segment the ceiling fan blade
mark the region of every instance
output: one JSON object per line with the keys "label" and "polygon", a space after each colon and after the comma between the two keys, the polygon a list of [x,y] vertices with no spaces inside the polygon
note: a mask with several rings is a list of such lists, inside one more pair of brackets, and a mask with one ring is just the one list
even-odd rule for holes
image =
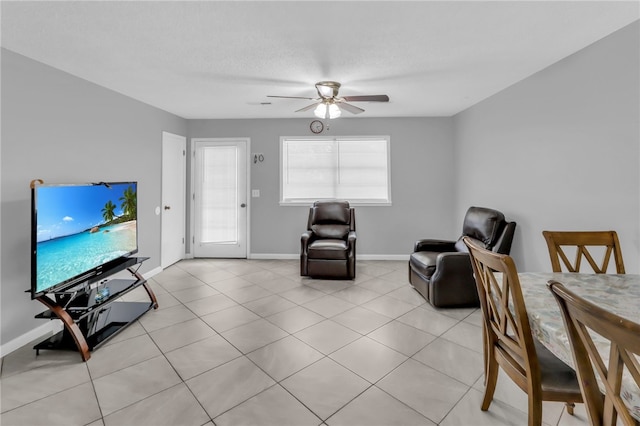
{"label": "ceiling fan blade", "polygon": [[306,97],[288,96],[281,96],[271,95],[267,95],[267,97],[274,98],[281,98],[294,99],[298,99],[313,100],[317,98]]}
{"label": "ceiling fan blade", "polygon": [[349,104],[345,102],[336,102],[336,106],[337,105],[341,108],[349,112],[354,114],[358,114],[364,112],[365,110],[356,106]]}
{"label": "ceiling fan blade", "polygon": [[321,102],[317,102],[313,104],[312,104],[300,109],[295,111],[296,112],[302,112],[307,111],[313,109],[318,106]]}
{"label": "ceiling fan blade", "polygon": [[388,102],[390,98],[386,95],[362,95],[360,96],[344,96],[343,99],[349,102]]}

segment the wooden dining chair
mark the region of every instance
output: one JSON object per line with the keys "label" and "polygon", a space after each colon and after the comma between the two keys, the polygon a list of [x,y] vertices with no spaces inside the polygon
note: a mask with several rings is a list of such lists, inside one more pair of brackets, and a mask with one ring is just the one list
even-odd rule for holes
{"label": "wooden dining chair", "polygon": [[499,367],[528,395],[528,426],[541,425],[542,419],[542,401],[561,401],[566,403],[568,413],[573,414],[574,403],[583,402],[575,371],[559,359],[533,337],[515,264],[510,256],[492,252],[481,247],[466,237],[464,241],[469,249],[483,316],[485,371],[485,391],[481,409],[486,412],[491,404],[496,386]]}
{"label": "wooden dining chair", "polygon": [[[583,257],[591,267],[595,273],[607,273],[612,253],[616,268],[616,273],[621,274],[625,273],[624,265],[620,245],[616,231],[543,231],[543,235],[547,243],[549,253],[553,272],[562,272],[562,266],[560,262],[565,266],[568,272],[580,272]],[[604,251],[602,262],[599,265],[595,260],[593,254],[596,247],[601,247]],[[574,246],[576,251],[573,262],[569,260],[564,248]]]}
{"label": "wooden dining chair", "polygon": [[[640,355],[640,324],[628,320],[605,310],[582,298],[569,290],[560,283],[552,280],[548,286],[559,304],[567,332],[587,413],[591,425],[614,426],[618,417],[624,425],[638,425],[640,422],[632,417],[621,396],[622,371],[626,368],[636,384],[640,385],[640,363],[636,357]],[[608,365],[606,364],[593,341],[591,331],[610,341]],[[599,376],[605,390],[604,395],[600,391],[595,373]],[[635,407],[637,416],[640,416],[640,407]]]}

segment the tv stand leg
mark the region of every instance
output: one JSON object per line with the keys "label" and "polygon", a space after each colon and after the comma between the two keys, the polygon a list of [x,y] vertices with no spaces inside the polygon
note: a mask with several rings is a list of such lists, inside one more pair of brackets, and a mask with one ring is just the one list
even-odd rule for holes
{"label": "tv stand leg", "polygon": [[[146,280],[143,285],[147,293],[151,300],[154,309],[158,309],[158,303],[155,295],[148,282]],[[131,268],[127,268],[128,271],[139,280],[145,280],[145,278],[137,271]]]}
{"label": "tv stand leg", "polygon": [[[51,310],[63,323],[66,329],[73,338],[84,362],[88,361],[91,357],[88,345],[83,334],[78,326],[67,312],[62,307],[47,296],[44,295],[36,298]],[[36,355],[38,355],[37,351]]]}

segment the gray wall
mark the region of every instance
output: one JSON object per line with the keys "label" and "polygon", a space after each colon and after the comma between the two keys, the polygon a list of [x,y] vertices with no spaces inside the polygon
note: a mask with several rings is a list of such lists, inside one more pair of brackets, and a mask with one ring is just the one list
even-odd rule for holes
{"label": "gray wall", "polygon": [[627,27],[478,104],[455,117],[456,147],[455,159],[458,169],[456,212],[460,216],[463,206],[478,203],[494,206],[518,223],[512,254],[519,268],[526,271],[551,270],[542,230],[586,230],[615,229],[619,234],[627,273],[638,273],[639,256],[640,120],[639,51],[640,27],[637,21]]}
{"label": "gray wall", "polygon": [[154,209],[161,204],[161,136],[164,131],[185,135],[188,121],[6,50],[2,48],[1,67],[2,88],[1,133],[1,265],[0,303],[1,309],[1,344],[5,343],[43,324],[44,320],[35,320],[32,315],[43,310],[44,306],[34,301],[23,291],[30,288],[30,180],[39,178],[48,183],[74,183],[134,180],[138,182],[139,255],[151,257],[140,271],[144,272],[160,266],[160,217],[155,215]]}
{"label": "gray wall", "polygon": [[[454,204],[453,131],[451,118],[388,118],[384,119],[342,118],[328,122],[330,129],[324,134],[345,136],[354,135],[391,135],[391,164],[392,206],[386,207],[365,206],[357,207],[356,220],[358,237],[357,252],[363,255],[407,255],[418,237],[432,237],[455,238],[461,225],[454,224],[451,214]],[[232,120],[189,120],[189,138],[210,137],[248,137],[251,141],[251,152],[264,153],[265,161],[251,166],[251,188],[261,190],[261,198],[249,198],[251,211],[251,253],[293,255],[299,253],[300,236],[306,226],[308,206],[279,206],[279,141],[281,136],[307,136],[311,134],[309,128],[310,118],[294,119]]]}

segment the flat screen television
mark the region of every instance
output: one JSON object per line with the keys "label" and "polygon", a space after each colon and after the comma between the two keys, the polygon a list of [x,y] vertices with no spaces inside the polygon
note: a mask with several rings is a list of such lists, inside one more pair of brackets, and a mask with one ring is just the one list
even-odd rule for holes
{"label": "flat screen television", "polygon": [[35,185],[32,190],[31,265],[31,295],[32,299],[44,294],[64,290],[98,275],[112,266],[116,265],[138,251],[137,212],[137,182],[102,182],[97,184]]}

